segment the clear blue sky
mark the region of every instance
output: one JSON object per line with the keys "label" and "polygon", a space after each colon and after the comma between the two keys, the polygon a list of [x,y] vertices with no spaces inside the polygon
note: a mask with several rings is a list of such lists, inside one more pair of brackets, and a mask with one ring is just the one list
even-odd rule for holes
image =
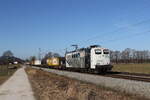
{"label": "clear blue sky", "polygon": [[[53,51],[60,52],[64,52],[63,49],[70,46],[72,44],[77,44],[81,47],[87,46],[91,44],[98,44],[110,49],[115,50],[122,50],[128,47],[140,50],[146,49],[150,50],[150,33],[145,32],[150,30],[150,21],[146,21],[143,23],[136,25],[132,25],[139,22],[150,19],[150,0],[0,0],[0,55],[7,50],[11,50],[17,57],[25,58],[31,55],[37,55],[38,52],[38,48],[42,48],[42,52]],[[134,34],[142,32],[140,35],[134,35]],[[126,28],[118,29],[122,27]],[[112,32],[116,30],[116,32]]]}

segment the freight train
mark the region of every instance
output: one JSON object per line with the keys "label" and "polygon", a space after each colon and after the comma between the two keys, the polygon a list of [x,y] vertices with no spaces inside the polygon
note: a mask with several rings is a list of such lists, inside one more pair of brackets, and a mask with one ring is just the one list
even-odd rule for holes
{"label": "freight train", "polygon": [[65,57],[51,57],[53,58],[48,58],[46,61],[46,65],[50,68],[54,68],[61,69],[65,67]]}
{"label": "freight train", "polygon": [[92,45],[94,46],[90,46],[86,48],[77,49],[73,51],[67,52],[65,53],[65,57],[60,57],[48,58],[45,65],[49,67],[50,68],[55,68],[63,70],[64,69],[84,71],[90,71],[90,72],[92,71],[101,73],[106,72],[111,70],[113,66],[111,65],[110,60],[110,53],[109,49],[107,49],[97,45]]}

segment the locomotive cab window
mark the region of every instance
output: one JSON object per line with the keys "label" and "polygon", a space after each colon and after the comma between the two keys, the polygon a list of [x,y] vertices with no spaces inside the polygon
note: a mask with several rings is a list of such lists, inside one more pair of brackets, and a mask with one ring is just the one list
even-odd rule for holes
{"label": "locomotive cab window", "polygon": [[104,54],[109,54],[109,50],[105,49],[104,51],[103,49]]}
{"label": "locomotive cab window", "polygon": [[102,54],[102,51],[100,49],[96,49],[95,52],[95,54]]}

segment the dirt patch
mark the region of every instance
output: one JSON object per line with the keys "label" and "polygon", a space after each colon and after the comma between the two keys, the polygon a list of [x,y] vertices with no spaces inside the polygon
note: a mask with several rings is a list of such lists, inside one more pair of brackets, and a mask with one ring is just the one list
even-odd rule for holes
{"label": "dirt patch", "polygon": [[86,83],[76,80],[65,77],[50,73],[40,70],[29,68],[27,68],[26,71],[28,75],[30,81],[32,85],[33,90],[35,93],[35,97],[36,95],[37,100],[139,100],[137,99],[141,100],[142,99],[135,96],[128,95],[121,93],[116,92],[108,89],[105,89],[95,85]]}
{"label": "dirt patch", "polygon": [[9,77],[10,76],[0,76],[0,85],[4,83]]}

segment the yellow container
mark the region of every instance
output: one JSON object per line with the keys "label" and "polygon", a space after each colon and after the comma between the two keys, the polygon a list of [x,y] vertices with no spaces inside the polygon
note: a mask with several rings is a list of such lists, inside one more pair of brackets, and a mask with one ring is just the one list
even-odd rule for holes
{"label": "yellow container", "polygon": [[59,66],[60,65],[59,62],[59,58],[48,58],[47,61],[47,65],[50,66]]}
{"label": "yellow container", "polygon": [[47,60],[47,64],[48,66],[52,66],[52,58],[48,58]]}
{"label": "yellow container", "polygon": [[52,66],[59,66],[59,58],[52,58]]}

